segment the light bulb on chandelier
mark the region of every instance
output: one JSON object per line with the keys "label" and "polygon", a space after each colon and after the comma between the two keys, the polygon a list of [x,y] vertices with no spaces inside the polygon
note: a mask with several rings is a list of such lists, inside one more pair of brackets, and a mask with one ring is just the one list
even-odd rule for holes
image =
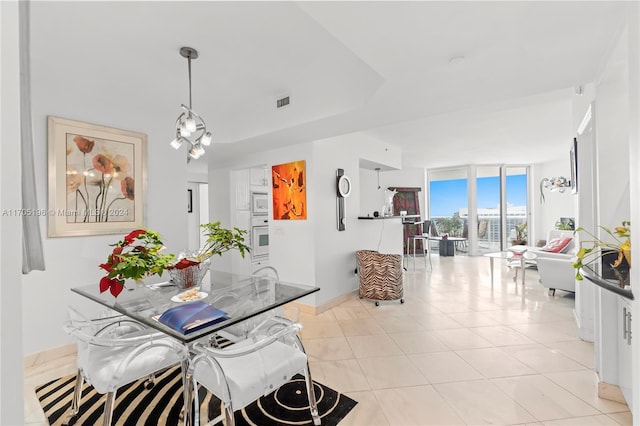
{"label": "light bulb on chandelier", "polygon": [[198,59],[198,51],[190,47],[181,47],[180,52],[181,56],[187,58],[188,62],[189,92],[189,106],[182,104],[181,107],[183,111],[176,120],[176,136],[170,144],[171,147],[177,150],[186,142],[188,143],[188,160],[201,158],[205,153],[204,146],[210,146],[212,139],[212,133],[208,131],[204,121],[192,108],[191,71],[191,59]]}

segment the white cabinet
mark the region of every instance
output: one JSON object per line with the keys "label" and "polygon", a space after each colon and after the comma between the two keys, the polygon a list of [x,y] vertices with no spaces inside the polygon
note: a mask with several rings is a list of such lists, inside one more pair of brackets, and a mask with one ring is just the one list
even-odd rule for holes
{"label": "white cabinet", "polygon": [[231,193],[233,198],[231,205],[235,207],[235,210],[249,210],[251,201],[250,190],[250,174],[249,169],[242,169],[240,170],[235,170],[231,171],[230,183],[231,185]]}
{"label": "white cabinet", "polygon": [[269,182],[268,170],[266,166],[262,167],[255,167],[250,169],[250,180],[251,190],[256,191],[266,192],[268,188]]}
{"label": "white cabinet", "polygon": [[267,259],[255,260],[251,263],[251,273],[253,273],[259,269],[263,267],[268,266],[270,265],[268,257]]}
{"label": "white cabinet", "polygon": [[634,302],[619,296],[618,311],[618,384],[631,411],[632,409],[632,339],[639,336],[632,336],[631,329],[632,316],[631,315],[632,310],[631,304]]}

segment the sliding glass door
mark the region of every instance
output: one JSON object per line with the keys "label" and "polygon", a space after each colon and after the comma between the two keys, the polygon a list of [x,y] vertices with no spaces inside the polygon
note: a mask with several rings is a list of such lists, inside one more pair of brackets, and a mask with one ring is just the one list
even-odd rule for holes
{"label": "sliding glass door", "polygon": [[[479,254],[504,250],[513,244],[518,238],[527,237],[528,199],[527,183],[529,166],[516,166],[485,165],[428,170],[428,216],[438,224],[438,231],[468,238],[469,246],[461,245],[472,254]],[[453,221],[460,223],[460,228],[452,232],[443,226]]]}

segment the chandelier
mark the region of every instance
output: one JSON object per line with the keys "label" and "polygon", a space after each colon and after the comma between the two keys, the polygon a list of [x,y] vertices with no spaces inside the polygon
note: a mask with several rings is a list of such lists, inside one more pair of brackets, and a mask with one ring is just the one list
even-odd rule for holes
{"label": "chandelier", "polygon": [[557,191],[561,193],[565,193],[565,189],[571,187],[571,183],[570,180],[564,177],[560,176],[561,177],[543,178],[540,183],[540,200],[542,204],[545,200],[544,189],[547,189],[551,192]]}
{"label": "chandelier", "polygon": [[212,134],[207,129],[204,121],[192,108],[191,71],[191,59],[198,59],[198,51],[190,47],[181,47],[180,52],[181,56],[187,58],[188,62],[189,94],[189,106],[181,105],[183,111],[176,120],[176,134],[175,138],[170,144],[173,148],[177,150],[187,141],[189,149],[188,154],[188,159],[199,159],[205,152],[204,146],[210,146],[212,139]]}

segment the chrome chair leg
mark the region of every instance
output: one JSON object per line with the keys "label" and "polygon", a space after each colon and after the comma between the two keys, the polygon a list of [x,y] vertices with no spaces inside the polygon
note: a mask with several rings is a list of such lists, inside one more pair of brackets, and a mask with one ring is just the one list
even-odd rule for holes
{"label": "chrome chair leg", "polygon": [[103,419],[103,426],[111,426],[111,425],[115,403],[116,392],[108,392],[106,395],[106,399],[104,408]]}

